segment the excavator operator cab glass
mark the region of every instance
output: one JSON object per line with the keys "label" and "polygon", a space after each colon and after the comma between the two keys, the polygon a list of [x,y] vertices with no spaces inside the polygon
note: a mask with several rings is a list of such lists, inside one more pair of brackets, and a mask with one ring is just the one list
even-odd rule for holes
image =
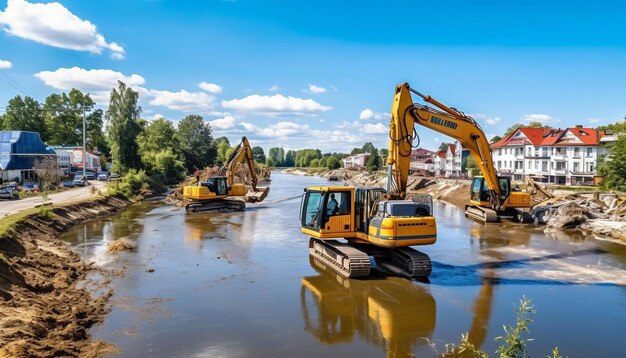
{"label": "excavator operator cab glass", "polygon": [[344,191],[340,191],[338,192],[332,192],[326,193],[325,198],[325,212],[327,217],[338,215],[350,215],[350,192]]}
{"label": "excavator operator cab glass", "polygon": [[501,191],[501,198],[505,199],[505,198],[509,196],[511,190],[510,179],[509,177],[498,177],[498,179]]}
{"label": "excavator operator cab glass", "polygon": [[490,194],[487,186],[485,181],[483,177],[475,177],[472,182],[471,189],[471,201],[477,201],[486,202],[490,201]]}
{"label": "excavator operator cab glass", "polygon": [[321,210],[323,202],[322,199],[322,193],[319,191],[307,191],[303,198],[302,204],[301,219],[301,225],[306,227],[319,230],[322,217],[322,212]]}

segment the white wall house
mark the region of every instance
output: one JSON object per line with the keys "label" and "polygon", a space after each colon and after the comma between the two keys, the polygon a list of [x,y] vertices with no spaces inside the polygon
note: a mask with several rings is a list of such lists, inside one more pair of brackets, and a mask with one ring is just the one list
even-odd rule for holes
{"label": "white wall house", "polygon": [[440,177],[445,176],[446,172],[446,156],[447,152],[442,150],[436,152],[433,161],[433,167],[434,175],[438,177]]}
{"label": "white wall house", "polygon": [[369,159],[370,155],[369,153],[364,153],[360,154],[357,154],[343,159],[344,168],[354,168],[356,169],[361,168],[365,168],[367,160]]}
{"label": "white wall house", "polygon": [[445,176],[451,178],[458,178],[464,175],[462,166],[463,162],[463,148],[457,140],[455,143],[449,145],[446,153],[445,170]]}
{"label": "white wall house", "polygon": [[585,128],[580,125],[572,128],[562,129],[540,128],[519,128],[514,132],[492,145],[494,164],[499,174],[510,174],[513,180],[522,181],[527,174],[539,182],[567,185],[592,184],[596,171],[597,160],[599,156],[607,154],[607,149],[602,140],[605,134],[592,128]]}

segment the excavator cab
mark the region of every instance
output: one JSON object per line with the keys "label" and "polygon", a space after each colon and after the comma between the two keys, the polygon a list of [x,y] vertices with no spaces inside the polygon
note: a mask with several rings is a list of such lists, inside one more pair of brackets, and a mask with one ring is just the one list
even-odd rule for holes
{"label": "excavator cab", "polygon": [[334,237],[338,234],[352,231],[353,227],[353,220],[352,203],[354,190],[343,187],[313,187],[306,191],[302,198],[300,219],[302,227],[318,232],[321,234],[330,235]]}
{"label": "excavator cab", "polygon": [[[482,206],[489,206],[491,203],[491,193],[488,188],[487,184],[484,177],[480,176],[473,178],[472,183],[470,187],[470,199],[472,204]],[[498,177],[498,180],[501,192],[500,197],[501,201],[504,201],[509,195],[511,191],[511,183],[509,177]]]}

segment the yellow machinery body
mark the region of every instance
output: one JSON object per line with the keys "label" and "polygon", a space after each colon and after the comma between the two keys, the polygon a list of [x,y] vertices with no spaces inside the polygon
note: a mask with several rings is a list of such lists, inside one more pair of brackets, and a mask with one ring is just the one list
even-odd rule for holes
{"label": "yellow machinery body", "polygon": [[[333,239],[344,239],[357,243],[368,243],[387,248],[393,248],[420,245],[430,245],[436,242],[437,232],[435,219],[432,215],[432,204],[429,200],[430,196],[424,196],[422,202],[408,201],[404,202],[400,200],[388,201],[381,200],[386,192],[379,188],[360,188],[340,186],[307,187],[307,193],[302,203],[301,222],[301,232],[312,237],[326,240]],[[395,215],[394,209],[401,206],[408,210],[402,213],[407,215]],[[337,210],[331,209],[331,202],[334,198],[337,202]]]}

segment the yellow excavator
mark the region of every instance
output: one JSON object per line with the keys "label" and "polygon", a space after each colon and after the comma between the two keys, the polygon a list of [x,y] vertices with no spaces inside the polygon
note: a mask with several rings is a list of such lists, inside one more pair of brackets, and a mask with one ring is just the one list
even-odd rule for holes
{"label": "yellow excavator", "polygon": [[[470,204],[466,205],[465,212],[467,217],[483,222],[494,222],[503,218],[514,219],[525,222],[534,220],[528,210],[531,205],[529,193],[512,190],[510,177],[498,176],[493,163],[491,148],[489,142],[480,126],[472,117],[465,114],[411,88],[407,82],[396,87],[394,102],[392,108],[393,116],[400,118],[392,122],[391,126],[399,124],[403,127],[397,129],[403,139],[413,136],[413,124],[420,125],[453,138],[461,143],[464,148],[468,149],[480,169],[482,176],[477,176],[472,179],[470,190]],[[396,177],[397,185],[406,187],[407,171],[400,169],[396,169],[397,173]],[[437,109],[413,102],[411,93],[418,95],[426,102],[434,105]],[[398,150],[405,150],[398,155],[406,155],[410,148],[398,146]]]}
{"label": "yellow excavator", "polygon": [[[219,176],[211,177],[203,182],[198,181],[196,185],[184,186],[183,191],[183,197],[190,202],[186,207],[187,212],[196,212],[214,210],[244,210],[246,202],[253,203],[262,201],[269,193],[269,187],[257,187],[258,178],[254,164],[252,149],[247,138],[244,136],[239,144],[229,158],[224,166],[220,170]],[[238,166],[242,162],[246,162],[249,173],[249,179],[250,191],[243,183],[235,183],[235,178]],[[244,201],[233,197],[244,197]]]}

